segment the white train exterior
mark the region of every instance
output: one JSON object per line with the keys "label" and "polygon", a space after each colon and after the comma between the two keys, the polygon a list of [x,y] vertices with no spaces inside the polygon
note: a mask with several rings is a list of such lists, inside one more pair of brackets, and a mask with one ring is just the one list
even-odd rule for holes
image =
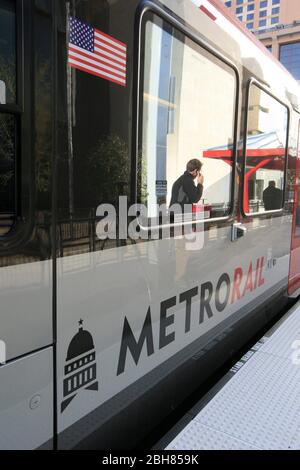
{"label": "white train exterior", "polygon": [[[299,147],[300,90],[296,80],[226,10],[218,0],[151,0],[26,1],[0,1],[0,21],[3,25],[0,70],[0,177],[2,201],[0,208],[0,362],[0,449],[59,448],[133,448],[277,314],[300,292]],[[160,225],[155,203],[169,203],[172,186],[190,158],[199,158],[204,165],[203,217]],[[115,225],[117,237],[105,240],[102,204],[112,204],[120,212],[119,196],[127,197],[129,205],[143,202],[148,208],[148,220],[131,214],[121,236],[119,217]],[[280,205],[266,210],[263,193],[272,179],[283,196]],[[130,237],[126,230],[131,222],[140,226],[140,237]],[[190,227],[189,238],[178,235],[177,228]]]}

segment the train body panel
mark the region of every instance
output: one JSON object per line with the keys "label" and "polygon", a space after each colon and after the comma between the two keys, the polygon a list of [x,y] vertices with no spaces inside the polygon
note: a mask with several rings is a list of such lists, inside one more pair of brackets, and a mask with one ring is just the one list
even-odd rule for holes
{"label": "train body panel", "polygon": [[0,447],[4,450],[28,450],[39,447],[46,442],[52,441],[53,437],[53,348],[47,348],[36,353],[30,354],[22,358],[2,366],[1,371],[0,410],[1,429],[0,432]]}
{"label": "train body panel", "polygon": [[[286,288],[289,269],[289,238],[283,241],[292,219],[288,216],[267,221],[260,227],[250,227],[238,253],[230,238],[230,227],[218,230],[216,238],[209,238],[211,234],[202,232],[203,246],[197,251],[185,251],[182,245],[186,241],[170,239],[128,246],[102,252],[67,257],[59,260],[58,295],[58,312],[65,312],[58,316],[58,402],[62,404],[68,402],[68,395],[73,398],[59,416],[59,429],[63,430],[99,406],[122,392],[126,396],[126,388],[173,358],[172,369],[179,367],[182,361],[180,353],[176,364],[175,356],[205,336],[205,343],[214,339],[217,329],[219,334],[232,327],[249,312],[247,307],[259,296],[262,302],[267,301],[275,289],[279,292]],[[74,370],[70,374],[65,373],[67,353],[72,339],[78,333],[77,318],[82,318],[84,327],[93,337],[97,374],[81,384],[76,391],[65,392],[64,382],[71,376],[76,380]],[[162,380],[171,372],[171,366],[160,373]],[[148,381],[147,387],[154,386],[157,376]],[[87,389],[93,381],[98,383],[96,389]],[[226,252],[226,266],[221,262]],[[84,350],[77,358],[83,358]],[[83,362],[79,372],[85,369]]]}
{"label": "train body panel", "polygon": [[[0,447],[37,447],[46,442],[50,448],[57,437],[57,448],[102,448],[133,447],[232,356],[288,302],[288,295],[297,295],[299,284],[299,113],[299,87],[295,80],[215,0],[112,1],[108,0],[24,2],[17,0],[15,8],[0,8],[0,18],[16,19],[17,49],[24,47],[24,57],[18,52],[17,93],[3,80],[8,91],[0,105],[0,134],[7,139],[0,149],[0,181],[11,181],[3,192],[6,206],[0,205],[0,297],[1,301],[0,346],[5,346],[7,364],[0,367],[0,377],[12,384],[25,380],[12,409],[5,386],[1,391],[0,412],[11,425],[11,437],[18,426],[33,426],[34,432],[23,441],[18,433],[14,444],[1,438],[6,424],[0,426]],[[204,191],[198,214],[161,224],[155,203],[169,205],[172,185],[190,158],[200,158],[203,164]],[[263,193],[271,180],[281,190],[281,203],[268,210]],[[24,407],[36,393],[42,397],[36,423]],[[23,375],[30,363],[34,368],[30,391]],[[5,152],[14,147],[19,149],[6,162]],[[149,213],[140,212],[135,203],[143,203]],[[29,67],[28,57],[35,57],[34,67]],[[27,94],[23,100],[20,83],[25,86]],[[19,141],[14,143],[15,128],[19,130]],[[23,396],[19,418],[17,405]]]}
{"label": "train body panel", "polygon": [[5,339],[6,347],[6,362],[44,347],[52,343],[52,261],[39,261],[9,266],[0,269],[0,273],[1,323],[1,338]]}

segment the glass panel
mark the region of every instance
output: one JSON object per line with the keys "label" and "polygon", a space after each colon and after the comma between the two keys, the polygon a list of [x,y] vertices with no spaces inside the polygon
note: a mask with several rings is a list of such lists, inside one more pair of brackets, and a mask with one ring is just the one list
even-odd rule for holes
{"label": "glass panel", "polygon": [[295,233],[295,237],[299,238],[300,236],[300,127],[299,125],[298,146],[298,153],[296,173],[296,202],[295,200],[296,206],[296,216]]}
{"label": "glass panel", "polygon": [[16,17],[15,12],[15,2],[7,0],[0,0],[0,104],[15,103],[16,99],[16,28],[15,21]]}
{"label": "glass panel", "polygon": [[[140,185],[139,190],[141,201],[148,206],[148,216],[157,217],[158,204],[167,204],[180,203],[178,184],[185,175],[190,178],[184,200],[186,204],[197,204],[204,209],[205,217],[225,216],[229,213],[231,196],[232,154],[236,84],[235,73],[227,66],[167,24],[154,17],[155,24],[149,21],[146,24],[143,90],[142,135]],[[204,182],[203,187],[195,172],[187,169],[188,162],[193,159],[200,160],[203,165]]]}
{"label": "glass panel", "polygon": [[248,126],[246,150],[246,163],[244,197],[244,208],[246,213],[261,212],[279,209],[283,207],[283,196],[286,150],[286,146],[288,113],[286,107],[258,87],[253,85],[250,90],[248,117]]}
{"label": "glass panel", "polygon": [[282,45],[280,47],[280,60],[283,65],[287,68],[294,77],[298,80],[300,79],[300,70],[299,66],[300,50],[300,42],[296,42],[294,43]]}
{"label": "glass panel", "polygon": [[15,216],[15,158],[16,154],[15,143],[15,119],[13,115],[0,114],[0,235],[6,234],[10,229],[13,223]]}

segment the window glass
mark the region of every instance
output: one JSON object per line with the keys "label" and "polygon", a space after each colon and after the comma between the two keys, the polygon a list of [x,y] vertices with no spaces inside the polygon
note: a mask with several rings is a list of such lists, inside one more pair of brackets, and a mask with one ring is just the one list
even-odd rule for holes
{"label": "window glass", "polygon": [[276,8],[272,8],[272,14],[279,14],[279,12],[280,8],[278,7],[274,7]]}
{"label": "window glass", "polygon": [[260,7],[263,8],[267,7],[267,1],[265,0],[260,2]]}
{"label": "window glass", "polygon": [[280,0],[272,0],[272,4],[275,5],[280,3]]}
{"label": "window glass", "polygon": [[14,219],[16,207],[15,192],[15,161],[16,157],[15,138],[15,117],[8,114],[0,114],[0,236],[6,234],[10,229]]}
{"label": "window glass", "polygon": [[275,99],[255,85],[252,85],[250,89],[248,116],[248,127],[247,131],[244,197],[244,209],[246,213],[262,212],[281,209],[283,206],[283,195],[285,171],[288,113],[287,108]]}
{"label": "window glass", "polygon": [[279,22],[279,17],[275,17],[271,18],[271,24],[275,24]]}
{"label": "window glass", "polygon": [[254,24],[252,21],[251,23],[247,23],[247,28],[249,29],[253,29],[254,25]]}
{"label": "window glass", "polygon": [[166,23],[152,15],[152,21],[146,21],[145,34],[143,82],[143,91],[141,95],[142,125],[140,136],[141,170],[139,176],[139,199],[148,206],[148,217],[157,217],[157,204],[170,204],[173,185],[184,173],[188,162],[192,159],[199,159],[203,165],[201,172],[204,176],[204,190],[198,204],[206,208],[206,217],[226,216],[230,211],[231,200],[232,156],[236,86],[236,77],[232,69]]}
{"label": "window glass", "polygon": [[247,15],[247,20],[253,20],[254,18],[254,14],[252,13]]}
{"label": "window glass", "polygon": [[254,4],[251,4],[247,6],[247,10],[249,11],[253,11],[254,9]]}
{"label": "window glass", "polygon": [[240,7],[236,8],[236,14],[239,14],[243,12],[243,7]]}
{"label": "window glass", "polygon": [[16,99],[16,47],[15,2],[8,0],[0,0],[0,104],[15,103]]}
{"label": "window glass", "polygon": [[231,7],[231,1],[227,1],[226,3],[225,1],[225,5],[228,7]]}
{"label": "window glass", "polygon": [[266,25],[266,20],[260,20],[259,23],[259,27],[267,26]]}
{"label": "window glass", "polygon": [[295,43],[285,44],[280,46],[280,61],[289,71],[297,80],[300,80],[300,42],[293,42]]}
{"label": "window glass", "polygon": [[267,15],[267,11],[265,10],[261,11],[259,13],[260,18],[261,17],[266,17]]}
{"label": "window glass", "polygon": [[300,127],[299,125],[298,142],[298,155],[296,167],[296,192],[295,197],[296,195],[296,202],[295,200],[296,206],[296,217],[295,232],[295,236],[300,238]]}

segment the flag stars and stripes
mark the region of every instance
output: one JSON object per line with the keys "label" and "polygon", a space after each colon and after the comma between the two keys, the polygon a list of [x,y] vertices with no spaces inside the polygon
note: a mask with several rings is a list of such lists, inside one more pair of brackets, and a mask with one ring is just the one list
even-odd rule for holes
{"label": "flag stars and stripes", "polygon": [[127,51],[126,45],[110,36],[80,21],[73,17],[70,17],[70,31],[68,57],[68,61],[69,65],[78,69],[124,86],[126,85],[126,73]]}

